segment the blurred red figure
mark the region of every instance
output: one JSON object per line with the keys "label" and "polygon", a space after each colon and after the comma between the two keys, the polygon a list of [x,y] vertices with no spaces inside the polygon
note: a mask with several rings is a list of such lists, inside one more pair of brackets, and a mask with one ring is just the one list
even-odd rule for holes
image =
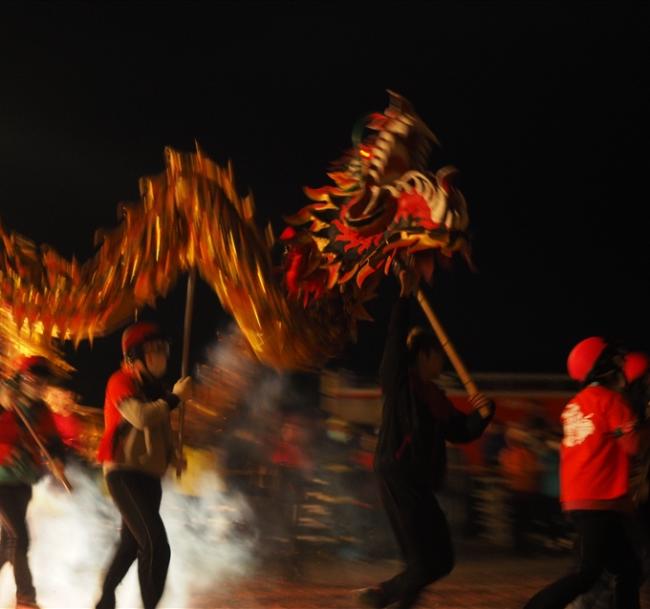
{"label": "blurred red figure", "polygon": [[313,466],[311,461],[305,449],[307,434],[304,424],[297,416],[288,416],[282,423],[278,440],[272,453],[271,460],[274,465],[296,470],[303,471],[311,470]]}
{"label": "blurred red figure", "polygon": [[17,609],[37,608],[36,593],[28,561],[29,535],[26,519],[27,509],[32,497],[32,487],[45,473],[45,465],[38,446],[22,419],[16,412],[18,408],[55,460],[52,471],[63,471],[62,459],[64,454],[63,446],[55,426],[51,413],[43,401],[45,390],[53,375],[48,360],[37,355],[21,359],[17,374],[11,381],[2,384],[0,395],[0,521],[2,525],[0,540],[0,569],[6,561],[12,563],[16,585]]}
{"label": "blurred red figure", "polygon": [[288,539],[288,566],[294,576],[300,568],[297,559],[296,535],[300,514],[300,507],[304,500],[307,479],[313,470],[313,463],[306,449],[308,433],[304,422],[299,416],[289,415],[282,422],[279,435],[271,455],[271,462],[274,467],[276,499],[279,508],[281,537]]}
{"label": "blurred red figure", "polygon": [[578,534],[578,566],[576,571],[558,580],[535,595],[526,605],[526,609],[560,608],[569,605],[574,599],[590,590],[606,570],[615,576],[615,606],[619,609],[639,609],[639,567],[627,527],[633,507],[629,491],[630,458],[638,449],[637,418],[622,394],[626,386],[622,357],[618,350],[600,337],[592,337],[579,342],[569,354],[567,364],[569,375],[580,384],[581,390],[567,405],[562,413],[563,435],[560,451],[560,498],[563,509],[573,521]]}

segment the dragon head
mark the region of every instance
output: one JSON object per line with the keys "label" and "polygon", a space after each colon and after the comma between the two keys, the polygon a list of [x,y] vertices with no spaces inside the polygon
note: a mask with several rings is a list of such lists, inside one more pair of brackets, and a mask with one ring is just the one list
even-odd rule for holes
{"label": "dragon head", "polygon": [[328,175],[335,184],[318,188],[306,188],[305,192],[312,202],[295,215],[286,219],[289,226],[280,237],[287,246],[285,278],[289,293],[302,299],[305,305],[338,285],[343,292],[352,281],[361,289],[368,277],[382,270],[386,272],[397,252],[420,253],[428,280],[431,276],[433,255],[438,251],[449,256],[455,251],[466,251],[468,218],[466,201],[455,184],[458,171],[449,165],[432,172],[426,169],[432,145],[439,142],[406,99],[390,91],[390,102],[386,111],[363,118],[353,131],[353,148],[334,164]]}

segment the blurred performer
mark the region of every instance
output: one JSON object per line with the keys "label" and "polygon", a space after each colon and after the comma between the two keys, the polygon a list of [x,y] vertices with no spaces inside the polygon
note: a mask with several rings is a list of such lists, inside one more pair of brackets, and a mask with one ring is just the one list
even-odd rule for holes
{"label": "blurred performer", "polygon": [[28,561],[30,539],[26,521],[26,512],[32,496],[32,486],[46,471],[38,445],[16,412],[18,408],[56,461],[49,466],[62,473],[63,444],[58,434],[51,414],[43,401],[44,391],[52,376],[48,360],[37,355],[22,359],[16,378],[10,383],[3,383],[0,398],[0,521],[2,526],[0,536],[0,570],[6,561],[13,565],[17,596],[17,608],[37,608],[36,594]]}
{"label": "blurred performer", "polygon": [[[449,526],[434,494],[441,487],[446,469],[446,441],[457,443],[469,442],[479,437],[494,414],[494,405],[482,394],[473,395],[472,403],[476,410],[467,416],[458,411],[434,381],[441,372],[444,361],[442,349],[434,335],[422,330],[409,333],[409,296],[416,292],[419,281],[417,273],[409,269],[400,273],[401,293],[392,315],[380,371],[380,377],[384,398],[382,421],[375,457],[375,470],[379,478],[381,498],[407,567],[401,573],[375,587],[362,590],[359,600],[366,607],[383,608],[395,602],[400,609],[413,607],[424,587],[451,572],[454,562]],[[478,411],[483,406],[488,413],[485,419]]]}
{"label": "blurred performer", "polygon": [[578,566],[576,571],[558,580],[535,595],[526,605],[526,609],[559,608],[565,607],[596,584],[605,570],[613,575],[615,580],[615,607],[622,609],[639,609],[639,566],[627,528],[632,510],[632,503],[629,493],[629,460],[638,448],[636,417],[621,394],[626,384],[621,369],[622,359],[615,348],[599,337],[592,337],[579,342],[568,355],[568,375],[581,384],[582,389],[567,405],[562,413],[563,431],[560,458],[560,498],[563,509],[573,522],[577,531]]}
{"label": "blurred performer", "polygon": [[541,466],[537,455],[530,445],[530,432],[517,426],[511,425],[506,432],[506,447],[501,450],[499,457],[502,475],[509,494],[508,502],[510,519],[515,552],[522,555],[529,554],[532,548],[530,539],[537,506],[540,502],[539,493]]}
{"label": "blurred performer", "polygon": [[270,459],[274,470],[276,507],[278,507],[281,530],[280,534],[287,539],[288,543],[287,567],[292,575],[300,575],[300,567],[297,537],[301,505],[304,503],[308,479],[313,471],[313,464],[307,450],[307,444],[308,434],[306,428],[306,423],[299,415],[283,415],[279,436],[275,440]]}
{"label": "blurred performer", "polygon": [[650,570],[650,359],[647,354],[640,352],[633,352],[626,354],[623,366],[623,370],[627,384],[625,395],[637,417],[640,429],[640,447],[631,474],[631,492],[636,507],[638,519],[636,537],[645,566],[646,577]]}
{"label": "blurred performer", "polygon": [[138,574],[144,609],[154,609],[163,594],[170,557],[170,551],[164,525],[159,513],[162,493],[161,480],[174,456],[169,412],[190,396],[192,382],[188,376],[176,382],[171,392],[166,390],[162,380],[167,368],[169,353],[169,345],[156,324],[141,322],[128,327],[122,334],[123,365],[109,378],[105,400],[105,431],[99,446],[98,459],[103,463],[107,488],[122,516],[120,541],[105,577],[101,596],[96,609],[115,609],[115,590],[136,558],[138,562]]}
{"label": "blurred performer", "polygon": [[647,506],[649,493],[650,441],[648,434],[650,427],[650,358],[645,353],[633,352],[625,355],[623,366],[623,372],[626,380],[625,397],[637,418],[641,433],[639,450],[637,456],[637,466],[632,473],[632,489],[635,501],[640,506]]}

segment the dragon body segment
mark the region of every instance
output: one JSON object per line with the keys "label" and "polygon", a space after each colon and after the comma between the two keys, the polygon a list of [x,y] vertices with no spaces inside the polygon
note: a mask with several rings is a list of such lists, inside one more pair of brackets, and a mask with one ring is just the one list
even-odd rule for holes
{"label": "dragon body segment", "polygon": [[115,229],[96,233],[97,253],[83,264],[63,258],[48,246],[39,246],[0,227],[0,267],[1,307],[11,314],[18,328],[27,325],[47,342],[51,336],[78,341],[109,333],[128,321],[139,306],[154,305],[157,298],[165,295],[181,273],[194,267],[216,293],[224,308],[233,316],[259,361],[278,369],[304,369],[318,366],[339,352],[355,333],[357,320],[370,318],[364,308],[397,253],[419,254],[426,263],[436,251],[448,256],[457,251],[466,251],[467,207],[461,192],[454,186],[455,169],[445,166],[434,173],[427,171],[428,152],[436,139],[404,99],[393,93],[387,111],[369,116],[353,138],[353,147],[328,172],[332,185],[304,189],[310,203],[289,218],[276,243],[269,226],[264,230],[255,223],[253,197],[237,195],[232,167],[220,167],[201,152],[183,153],[166,148],[164,173],[140,180],[140,201],[118,207],[122,221]]}

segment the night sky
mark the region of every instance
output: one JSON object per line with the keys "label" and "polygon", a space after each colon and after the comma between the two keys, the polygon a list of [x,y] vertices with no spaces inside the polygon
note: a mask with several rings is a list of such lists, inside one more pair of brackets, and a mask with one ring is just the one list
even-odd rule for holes
{"label": "night sky", "polygon": [[[598,333],[650,351],[648,316],[648,243],[650,27],[648,4],[587,3],[564,7],[549,3],[349,3],[353,10],[337,3],[36,3],[3,3],[0,12],[0,214],[5,225],[81,261],[92,254],[95,228],[116,226],[116,204],[137,199],[137,178],[162,171],[164,146],[192,150],[195,138],[215,161],[233,160],[241,191],[252,190],[261,223],[271,220],[277,235],[282,228],[282,217],[306,204],[301,187],[325,185],[327,165],[349,146],[352,126],[361,115],[386,108],[388,88],[405,95],[444,144],[432,157],[432,167],[451,162],[461,170],[463,190],[469,204],[476,273],[459,263],[449,272],[439,271],[429,293],[448,332],[472,371],[563,372],[567,352],[579,339]],[[67,352],[79,371],[77,385],[87,403],[100,403],[106,379],[119,360],[119,338],[115,335]],[[395,287],[390,279],[370,308],[378,323],[362,325],[359,341],[334,363],[368,375],[376,370]],[[192,346],[195,362],[228,319],[209,288],[199,285]],[[180,350],[184,297],[184,281],[156,310]]]}

